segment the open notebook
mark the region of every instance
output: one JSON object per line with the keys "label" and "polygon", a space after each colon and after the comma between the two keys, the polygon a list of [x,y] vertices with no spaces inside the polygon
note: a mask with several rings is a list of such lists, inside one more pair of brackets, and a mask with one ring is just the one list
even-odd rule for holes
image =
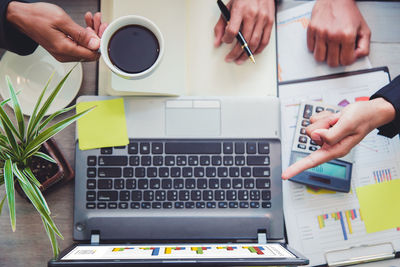
{"label": "open notebook", "polygon": [[128,15],[139,15],[149,18],[160,28],[165,40],[165,52],[161,64],[151,76],[141,80],[126,80],[115,75],[108,69],[101,59],[99,66],[99,95],[150,95],[154,94],[171,95],[230,95],[234,96],[249,95],[276,95],[277,88],[275,27],[273,30],[269,44],[262,54],[256,55],[256,65],[248,61],[241,66],[223,61],[225,57],[233,46],[224,44],[219,48],[214,48],[214,27],[220,15],[220,12],[215,0],[119,0],[101,0],[101,10],[104,20],[109,22],[118,17]]}

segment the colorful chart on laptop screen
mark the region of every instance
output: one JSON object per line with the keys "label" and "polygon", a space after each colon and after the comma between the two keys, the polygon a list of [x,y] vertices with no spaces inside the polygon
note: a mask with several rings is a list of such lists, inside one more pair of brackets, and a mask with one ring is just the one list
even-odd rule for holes
{"label": "colorful chart on laptop screen", "polygon": [[73,260],[122,259],[155,259],[192,258],[277,258],[295,258],[295,256],[289,252],[279,244],[257,245],[253,244],[243,244],[239,245],[231,244],[216,245],[194,244],[190,246],[185,245],[155,246],[96,246],[78,246],[61,259],[64,260]]}

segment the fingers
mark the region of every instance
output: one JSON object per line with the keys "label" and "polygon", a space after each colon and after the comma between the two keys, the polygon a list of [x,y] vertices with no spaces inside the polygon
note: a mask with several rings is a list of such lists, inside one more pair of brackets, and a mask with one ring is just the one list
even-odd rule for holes
{"label": "fingers", "polygon": [[323,142],[324,143],[328,143],[326,144],[332,145],[336,144],[342,140],[346,137],[353,134],[353,131],[351,123],[350,121],[350,124],[344,119],[340,120],[337,120],[337,121],[333,126],[328,129],[318,129],[314,130],[311,134],[314,134],[314,137],[318,139],[317,134]]}
{"label": "fingers", "polygon": [[98,34],[101,23],[101,14],[100,12],[96,12],[94,16],[93,17],[93,24],[94,24],[92,28],[93,28],[96,34]]}
{"label": "fingers", "polygon": [[267,24],[264,29],[261,41],[259,47],[254,51],[254,54],[258,54],[262,52],[269,43],[272,30],[273,24],[273,20],[272,23],[267,23]]}
{"label": "fingers", "polygon": [[[66,35],[71,37],[78,45],[82,47],[89,50],[96,51],[99,49],[100,45],[100,40],[96,33],[88,30],[75,23],[73,20],[68,17],[67,21],[58,26],[62,32],[64,32]],[[84,51],[81,48],[80,51]]]}
{"label": "fingers", "polygon": [[314,52],[315,47],[315,43],[316,33],[315,29],[310,23],[307,29],[307,46],[310,52]]}
{"label": "fingers", "polygon": [[97,51],[93,51],[77,44],[77,43],[66,36],[63,38],[65,38],[60,45],[60,49],[58,53],[56,52],[53,56],[58,60],[62,62],[81,61],[79,60],[89,61],[93,61],[98,59],[100,55]]}
{"label": "fingers", "polygon": [[93,17],[91,12],[86,12],[85,16],[84,17],[87,27],[93,28]]}
{"label": "fingers", "polygon": [[327,49],[325,39],[323,36],[317,35],[316,38],[316,40],[314,52],[314,58],[319,62],[323,62],[324,60],[325,62]]}
{"label": "fingers", "polygon": [[287,168],[282,174],[282,179],[286,180],[291,178],[296,175],[310,168],[312,168],[335,158],[335,155],[333,151],[327,150],[319,149],[308,156],[296,162],[292,165]]}
{"label": "fingers", "polygon": [[98,34],[99,37],[101,38],[105,30],[108,26],[108,24],[104,22],[100,25],[100,26]]}
{"label": "fingers", "polygon": [[[250,43],[255,25],[254,18],[246,18],[243,22],[243,26],[242,33],[245,40],[247,40],[249,47],[251,51],[254,51],[254,47],[253,49]],[[234,60],[237,64],[241,64],[248,58],[246,53],[241,48],[241,44],[239,44],[241,50],[237,49],[232,50],[236,53],[230,53],[230,61]],[[258,37],[258,41],[257,46],[258,46],[260,39],[260,37]]]}
{"label": "fingers", "polygon": [[214,36],[215,34],[214,45],[215,47],[219,47],[222,43],[222,38],[223,36],[225,31],[226,23],[224,19],[221,15],[217,23],[214,28]]}
{"label": "fingers", "polygon": [[327,63],[330,67],[335,67],[339,66],[339,56],[340,48],[339,43],[335,42],[329,42],[328,44]]}
{"label": "fingers", "polygon": [[228,63],[233,61],[239,57],[243,52],[243,51],[241,47],[240,43],[237,43],[231,51],[225,58],[225,61],[228,62]]}
{"label": "fingers", "polygon": [[232,8],[231,11],[231,15],[230,20],[225,29],[225,32],[222,38],[222,41],[226,43],[232,43],[237,35],[239,31],[241,24],[242,24],[243,16],[241,8]]}
{"label": "fingers", "polygon": [[360,57],[366,56],[369,54],[370,44],[371,32],[368,26],[364,21],[362,24],[360,29],[358,33],[358,38],[357,47],[355,51],[355,57],[359,58]]}

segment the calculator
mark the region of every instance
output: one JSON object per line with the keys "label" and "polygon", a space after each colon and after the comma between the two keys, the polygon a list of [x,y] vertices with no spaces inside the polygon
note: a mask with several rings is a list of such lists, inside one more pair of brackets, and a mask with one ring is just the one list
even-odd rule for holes
{"label": "calculator", "polygon": [[[350,190],[351,179],[353,163],[353,151],[341,158],[338,158],[309,169],[291,178],[290,181],[296,182],[318,188],[324,188],[330,190],[342,192],[349,192]],[[321,102],[307,101],[301,103],[298,115],[290,160],[290,164],[294,163],[320,148],[306,133],[306,128],[310,123],[311,116],[322,111],[338,112],[343,108],[341,107],[329,105]]]}

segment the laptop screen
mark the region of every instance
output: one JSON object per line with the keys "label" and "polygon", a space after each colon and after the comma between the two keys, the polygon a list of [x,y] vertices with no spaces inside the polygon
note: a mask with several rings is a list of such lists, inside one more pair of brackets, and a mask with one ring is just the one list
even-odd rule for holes
{"label": "laptop screen", "polygon": [[192,244],[190,245],[186,244],[182,245],[178,244],[164,245],[102,245],[98,246],[82,245],[78,245],[60,260],[125,260],[144,259],[142,260],[153,259],[161,260],[168,259],[227,259],[225,258],[242,259],[295,259],[296,257],[280,244],[272,244],[258,245],[254,244]]}

